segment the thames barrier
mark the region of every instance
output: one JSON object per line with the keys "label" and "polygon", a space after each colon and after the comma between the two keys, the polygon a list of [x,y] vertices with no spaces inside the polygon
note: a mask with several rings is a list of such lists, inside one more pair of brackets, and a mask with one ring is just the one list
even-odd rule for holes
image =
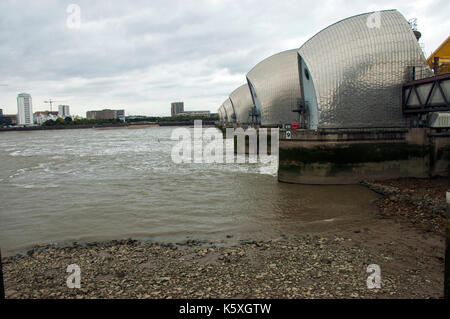
{"label": "thames barrier", "polygon": [[397,10],[388,10],[357,15],[338,22],[320,31],[297,49],[287,50],[266,58],[255,66],[247,73],[246,82],[230,94],[218,110],[222,127],[280,127],[278,180],[282,182],[313,184],[350,184],[365,181],[404,177],[421,177],[448,176],[450,153],[450,115],[450,74],[445,72],[445,63],[440,65],[436,53],[427,62],[418,42],[420,35]]}

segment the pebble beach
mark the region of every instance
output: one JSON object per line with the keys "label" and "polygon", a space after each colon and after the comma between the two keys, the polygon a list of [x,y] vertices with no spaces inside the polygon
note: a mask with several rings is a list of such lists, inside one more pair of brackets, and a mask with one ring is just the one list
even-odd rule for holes
{"label": "pebble beach", "polygon": [[[172,243],[160,243],[130,239],[85,243],[73,243],[64,247],[50,246],[33,247],[27,253],[3,258],[3,270],[7,298],[147,298],[155,299],[170,298],[443,298],[445,202],[445,192],[449,185],[448,179],[419,180],[407,180],[403,179],[376,183],[365,183],[367,187],[382,195],[375,203],[377,210],[372,222],[327,232],[280,236],[265,240],[245,241],[228,245],[194,240]],[[372,264],[380,265],[381,272],[381,288],[367,289],[367,267]],[[69,264],[77,264],[81,270],[81,287],[71,289],[65,284],[69,275],[66,271]]]}

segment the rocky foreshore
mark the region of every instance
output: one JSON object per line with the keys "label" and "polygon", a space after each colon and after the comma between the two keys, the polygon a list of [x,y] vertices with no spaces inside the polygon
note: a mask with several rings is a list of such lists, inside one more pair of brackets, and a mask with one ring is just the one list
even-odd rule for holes
{"label": "rocky foreshore", "polygon": [[[350,238],[338,237],[303,236],[268,241],[248,242],[232,247],[204,246],[195,241],[183,244],[169,244],[147,243],[131,240],[110,242],[62,248],[35,249],[24,256],[17,256],[4,259],[4,268],[7,298],[305,298],[418,297],[439,297],[439,291],[428,296],[422,286],[433,286],[433,277],[412,267],[401,272],[383,274],[383,288],[368,290],[366,282],[368,265],[375,263],[382,265],[389,262],[391,257],[359,247]],[[67,276],[66,269],[69,264],[78,264],[81,270],[81,289],[69,289],[66,284]],[[412,285],[417,289],[411,290]]]}
{"label": "rocky foreshore", "polygon": [[445,231],[446,199],[445,193],[450,190],[450,180],[447,178],[441,178],[428,179],[406,178],[371,183],[367,182],[361,183],[370,189],[384,196],[377,201],[380,216],[387,218],[391,218],[412,224],[417,227],[428,232],[435,232],[443,235]]}
{"label": "rocky foreshore", "polygon": [[[278,237],[260,241],[242,241],[237,244],[226,245],[192,240],[176,243],[159,243],[132,239],[80,244],[76,243],[63,247],[47,246],[35,247],[26,254],[3,258],[3,268],[7,298],[439,298],[443,297],[444,242],[442,232],[444,219],[442,213],[445,207],[441,192],[450,185],[447,179],[430,180],[400,180],[366,185],[384,195],[377,202],[379,212],[372,223],[352,224],[351,228],[321,233]],[[368,275],[367,267],[372,264],[379,265],[381,272],[381,289],[368,289],[367,282]],[[81,288],[67,288],[66,281],[70,274],[66,272],[67,265],[77,264],[81,271]]]}

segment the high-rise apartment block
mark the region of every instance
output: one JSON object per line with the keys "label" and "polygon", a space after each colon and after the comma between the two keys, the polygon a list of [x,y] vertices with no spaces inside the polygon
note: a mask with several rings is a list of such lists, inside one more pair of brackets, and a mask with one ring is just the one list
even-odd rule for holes
{"label": "high-rise apartment block", "polygon": [[171,115],[172,117],[177,116],[177,114],[185,112],[184,111],[184,102],[174,102],[172,103],[171,104]]}
{"label": "high-rise apartment block", "polygon": [[26,93],[20,93],[17,98],[18,116],[18,125],[33,125],[33,118],[32,99],[30,95]]}
{"label": "high-rise apartment block", "polygon": [[59,105],[58,108],[58,116],[64,119],[65,118],[70,116],[70,112],[69,105]]}

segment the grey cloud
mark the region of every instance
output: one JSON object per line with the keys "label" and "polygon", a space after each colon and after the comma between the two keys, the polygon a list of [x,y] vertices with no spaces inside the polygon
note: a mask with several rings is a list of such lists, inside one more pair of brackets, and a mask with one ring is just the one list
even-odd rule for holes
{"label": "grey cloud", "polygon": [[[125,105],[130,114],[169,114],[169,103],[173,100],[185,99],[187,108],[216,110],[229,93],[245,81],[245,74],[257,63],[268,56],[283,50],[294,48],[324,27],[348,16],[377,9],[397,8],[408,18],[413,14],[419,18],[419,23],[432,21],[441,25],[434,35],[430,31],[434,26],[423,26],[425,47],[436,47],[450,26],[448,21],[449,5],[444,1],[376,1],[323,1],[315,3],[308,1],[263,1],[246,0],[224,1],[191,0],[177,1],[89,1],[85,0],[55,1],[4,1],[0,1],[0,83],[8,83],[9,87],[0,87],[0,107],[11,113],[16,111],[15,100],[18,91],[27,90],[35,99],[35,105],[39,108],[43,97],[67,97],[74,113],[82,114],[96,104]],[[81,8],[82,25],[80,30],[67,29],[67,5],[77,2]],[[435,10],[437,3],[441,9]]]}

